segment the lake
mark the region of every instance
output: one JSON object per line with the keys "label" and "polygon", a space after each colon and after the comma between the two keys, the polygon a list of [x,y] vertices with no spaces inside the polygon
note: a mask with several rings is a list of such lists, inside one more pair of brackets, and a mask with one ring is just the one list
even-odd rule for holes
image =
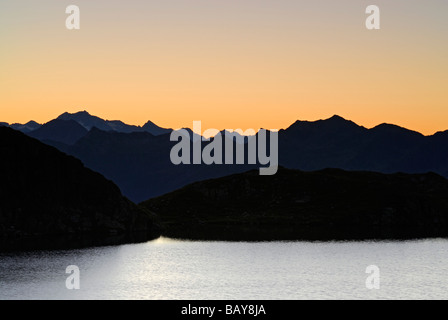
{"label": "lake", "polygon": [[[0,254],[0,299],[190,299],[194,300],[211,299],[231,300],[236,299],[262,300],[273,299],[448,299],[448,239],[439,239],[410,241],[354,242],[261,242],[255,243],[233,242],[194,242],[160,238],[146,243],[65,251],[44,251]],[[80,290],[70,290],[66,289],[66,268],[72,264],[80,268]],[[366,268],[371,265],[378,266],[380,273],[380,289],[366,289]]]}

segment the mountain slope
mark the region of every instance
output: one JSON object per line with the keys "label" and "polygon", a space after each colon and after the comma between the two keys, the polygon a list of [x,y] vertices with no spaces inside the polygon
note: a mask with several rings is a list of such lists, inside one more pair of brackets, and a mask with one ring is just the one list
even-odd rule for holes
{"label": "mountain slope", "polygon": [[68,247],[82,245],[90,245],[125,242],[152,238],[158,236],[155,226],[150,215],[122,196],[117,186],[99,174],[84,167],[80,161],[64,154],[55,149],[12,129],[1,127],[0,132],[0,193],[0,250],[15,248],[23,248]]}
{"label": "mountain slope", "polygon": [[83,127],[75,121],[71,120],[66,121],[57,119],[49,122],[45,124],[41,127],[27,134],[42,141],[50,141],[61,142],[69,145],[73,144],[81,138],[86,135],[88,131]]}
{"label": "mountain slope", "polygon": [[257,170],[222,178],[198,182],[163,196],[146,201],[141,204],[158,215],[165,229],[162,233],[167,237],[213,240],[295,240],[299,239],[314,240],[373,238],[407,238],[448,236],[448,180],[432,173],[417,175],[399,174],[389,175],[367,172],[351,172],[335,169],[328,169],[316,172],[305,172],[280,168],[276,176],[259,176]]}
{"label": "mountain slope", "polygon": [[34,121],[29,121],[28,123],[24,124],[15,123],[10,125],[7,123],[0,123],[0,126],[4,126],[9,127],[15,130],[20,131],[24,133],[28,133],[33,131],[41,127],[41,125]]}

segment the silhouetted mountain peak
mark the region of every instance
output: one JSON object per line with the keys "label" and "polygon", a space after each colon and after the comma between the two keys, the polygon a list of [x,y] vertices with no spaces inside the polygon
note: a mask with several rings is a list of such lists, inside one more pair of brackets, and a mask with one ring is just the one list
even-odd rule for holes
{"label": "silhouetted mountain peak", "polygon": [[32,120],[28,122],[24,125],[26,126],[33,127],[39,127],[42,125],[40,124],[35,121]]}
{"label": "silhouetted mountain peak", "polygon": [[142,128],[150,128],[157,127],[153,122],[148,120],[143,126]]}
{"label": "silhouetted mountain peak", "polygon": [[60,115],[57,119],[64,120],[70,120],[74,118],[87,119],[91,118],[89,117],[100,118],[90,115],[87,111],[83,110],[85,111],[81,111],[74,113],[72,113],[66,112]]}
{"label": "silhouetted mountain peak", "polygon": [[297,128],[302,127],[302,126],[311,124],[313,122],[301,120],[297,120],[287,128],[283,130],[286,130],[284,131]]}
{"label": "silhouetted mountain peak", "polygon": [[306,121],[298,120],[285,130],[286,132],[291,131],[309,132],[318,133],[321,135],[347,129],[353,129],[358,130],[360,129],[365,130],[365,128],[353,122],[354,121],[347,120],[340,116],[335,115],[330,118],[324,120],[310,121]]}
{"label": "silhouetted mountain peak", "polygon": [[158,135],[166,134],[171,132],[173,130],[160,127],[155,124],[151,121],[148,120],[142,127],[143,131],[145,131],[157,136]]}
{"label": "silhouetted mountain peak", "polygon": [[81,111],[79,111],[75,113],[63,112],[65,113],[61,114],[61,117],[68,116],[79,115],[83,115],[90,116],[90,113],[85,110]]}
{"label": "silhouetted mountain peak", "polygon": [[66,112],[59,116],[57,119],[62,120],[73,120],[77,122],[81,125],[88,130],[90,130],[93,126],[97,126],[102,128],[103,129],[107,129],[107,127],[104,120],[98,117],[90,115],[87,111],[79,111],[81,112],[74,113],[70,113]]}
{"label": "silhouetted mountain peak", "polygon": [[385,123],[383,123],[369,130],[375,133],[379,133],[389,135],[412,135],[424,137],[421,133],[404,128],[397,125]]}
{"label": "silhouetted mountain peak", "polygon": [[434,137],[448,137],[448,130],[444,131],[440,131],[434,134]]}
{"label": "silhouetted mountain peak", "polygon": [[334,115],[328,119],[327,120],[327,121],[340,122],[344,122],[349,121],[344,118],[338,115]]}
{"label": "silhouetted mountain peak", "polygon": [[360,128],[361,126],[350,120],[347,120],[341,116],[335,115],[325,120],[321,120],[316,122],[316,123],[321,124],[329,124],[335,126],[355,127]]}
{"label": "silhouetted mountain peak", "polygon": [[162,128],[149,121],[142,127],[133,125],[129,125],[119,120],[105,120],[96,116],[92,115],[86,111],[82,111],[75,113],[69,113],[65,112],[56,119],[65,120],[73,120],[77,122],[81,125],[88,130],[90,130],[94,127],[104,131],[113,131],[123,133],[144,132],[142,131],[148,132],[154,135],[159,135],[171,132],[171,129]]}

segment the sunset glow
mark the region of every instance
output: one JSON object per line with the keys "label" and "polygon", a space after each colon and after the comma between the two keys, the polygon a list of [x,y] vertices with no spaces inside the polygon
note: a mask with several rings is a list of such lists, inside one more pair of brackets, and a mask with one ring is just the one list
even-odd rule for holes
{"label": "sunset glow", "polygon": [[[298,119],[315,120],[338,114],[368,128],[384,122],[392,123],[427,134],[448,129],[448,20],[446,16],[448,2],[437,0],[420,0],[374,1],[381,9],[381,30],[366,30],[365,25],[367,1],[333,0],[302,1],[294,0],[247,0],[91,1],[83,0],[63,1],[49,0],[37,1],[17,0],[0,2],[0,38],[3,46],[0,52],[0,121],[12,123],[33,120],[43,123],[63,113],[84,110],[109,120],[119,119],[129,124],[142,125],[149,119],[160,126],[173,128],[191,127],[193,120],[201,120],[204,128],[263,128],[270,129],[285,128]],[[79,5],[81,12],[81,30],[65,29],[65,7],[70,4]]]}

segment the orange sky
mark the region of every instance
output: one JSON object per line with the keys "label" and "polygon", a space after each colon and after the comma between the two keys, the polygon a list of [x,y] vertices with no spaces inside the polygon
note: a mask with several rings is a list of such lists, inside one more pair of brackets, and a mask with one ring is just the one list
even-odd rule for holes
{"label": "orange sky", "polygon": [[119,119],[130,124],[141,125],[150,120],[161,126],[174,128],[192,126],[192,120],[201,120],[204,128],[265,128],[272,129],[285,128],[296,120],[316,120],[337,114],[370,128],[384,122],[393,123],[427,134],[448,129],[448,19],[442,14],[448,10],[447,1],[383,0],[376,1],[382,12],[381,31],[369,31],[364,27],[366,2],[347,0],[318,0],[314,1],[282,0],[229,0],[225,1],[187,0],[154,1],[74,0],[81,10],[81,31],[70,31],[65,28],[65,2],[54,0],[33,1],[25,0],[5,0],[0,3],[0,122],[26,122],[32,119],[42,123],[52,119],[65,111],[72,112],[83,110],[110,120]]}

